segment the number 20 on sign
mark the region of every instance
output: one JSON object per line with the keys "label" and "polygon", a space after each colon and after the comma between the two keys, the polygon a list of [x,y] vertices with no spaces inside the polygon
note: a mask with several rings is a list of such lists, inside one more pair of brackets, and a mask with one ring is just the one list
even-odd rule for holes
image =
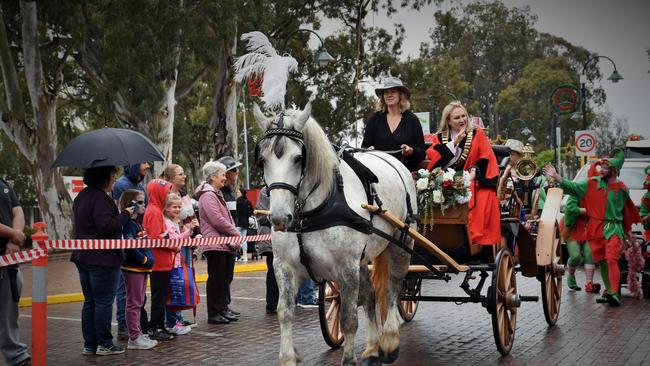
{"label": "number 20 on sign", "polygon": [[576,156],[590,156],[595,155],[596,147],[596,138],[595,131],[591,130],[580,130],[575,132],[575,142]]}

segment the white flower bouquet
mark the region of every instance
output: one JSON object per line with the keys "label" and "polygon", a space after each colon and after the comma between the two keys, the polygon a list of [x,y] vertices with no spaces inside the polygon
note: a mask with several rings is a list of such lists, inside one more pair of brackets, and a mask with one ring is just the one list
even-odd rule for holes
{"label": "white flower bouquet", "polygon": [[471,197],[469,172],[464,171],[458,172],[451,168],[444,170],[440,168],[436,168],[431,171],[420,169],[417,173],[416,178],[416,188],[418,195],[418,204],[422,223],[432,222],[434,214],[434,210],[439,210],[444,216],[444,210],[452,206],[465,204],[469,202]]}

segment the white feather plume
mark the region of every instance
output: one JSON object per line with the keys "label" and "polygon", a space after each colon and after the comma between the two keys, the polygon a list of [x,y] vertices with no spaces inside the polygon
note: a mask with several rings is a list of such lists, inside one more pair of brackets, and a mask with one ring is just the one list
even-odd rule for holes
{"label": "white feather plume", "polygon": [[291,56],[280,56],[263,33],[256,31],[242,34],[241,40],[248,42],[247,48],[250,52],[240,57],[235,62],[234,68],[236,73],[236,80],[240,82],[255,75],[263,75],[262,88],[263,95],[261,99],[267,108],[284,107],[284,101],[289,73],[297,70],[297,61]]}

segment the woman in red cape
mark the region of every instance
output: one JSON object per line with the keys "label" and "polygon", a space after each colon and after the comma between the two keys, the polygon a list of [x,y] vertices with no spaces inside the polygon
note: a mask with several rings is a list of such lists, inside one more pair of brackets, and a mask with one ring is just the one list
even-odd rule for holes
{"label": "woman in red cape", "polygon": [[466,110],[460,102],[452,102],[444,108],[438,132],[433,137],[433,144],[426,152],[430,162],[427,168],[431,170],[438,167],[443,169],[450,168],[469,171],[473,183],[471,184],[472,196],[469,202],[469,230],[472,243],[484,245],[493,245],[501,242],[500,219],[500,211],[496,191],[496,186],[498,182],[499,170],[497,162],[489,141],[482,129],[474,126],[470,120]]}

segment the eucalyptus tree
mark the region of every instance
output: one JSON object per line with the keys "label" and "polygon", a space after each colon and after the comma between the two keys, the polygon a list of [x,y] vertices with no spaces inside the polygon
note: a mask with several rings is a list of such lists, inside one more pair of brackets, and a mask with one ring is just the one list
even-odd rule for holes
{"label": "eucalyptus tree", "polygon": [[[582,71],[583,63],[589,58],[589,52],[583,48],[575,46],[560,37],[538,32],[534,27],[538,17],[530,12],[530,7],[508,7],[499,1],[475,1],[465,5],[454,5],[447,11],[439,11],[434,14],[436,24],[431,30],[431,43],[423,45],[422,50],[423,57],[439,58],[452,56],[459,59],[461,72],[470,85],[466,99],[474,103],[475,109],[484,117],[492,121],[491,131],[495,134],[500,132],[499,120],[508,120],[501,117],[499,110],[494,108],[502,91],[518,80],[525,68],[532,60],[559,57],[565,58],[569,68],[574,74],[564,82],[576,79],[576,75]],[[593,63],[586,69],[589,79],[596,79],[600,77],[597,65]],[[597,89],[591,93],[597,103],[601,103],[604,97],[601,90]]]}
{"label": "eucalyptus tree", "polygon": [[25,162],[34,180],[36,198],[42,216],[48,226],[48,232],[52,238],[69,238],[72,231],[71,216],[71,201],[58,170],[50,168],[59,150],[57,115],[58,102],[63,90],[68,87],[67,81],[71,76],[71,59],[72,50],[67,34],[56,23],[65,12],[65,6],[51,3],[22,0],[18,2],[3,2],[0,14],[0,67],[2,71],[2,83],[4,90],[0,104],[1,121],[0,126]]}

